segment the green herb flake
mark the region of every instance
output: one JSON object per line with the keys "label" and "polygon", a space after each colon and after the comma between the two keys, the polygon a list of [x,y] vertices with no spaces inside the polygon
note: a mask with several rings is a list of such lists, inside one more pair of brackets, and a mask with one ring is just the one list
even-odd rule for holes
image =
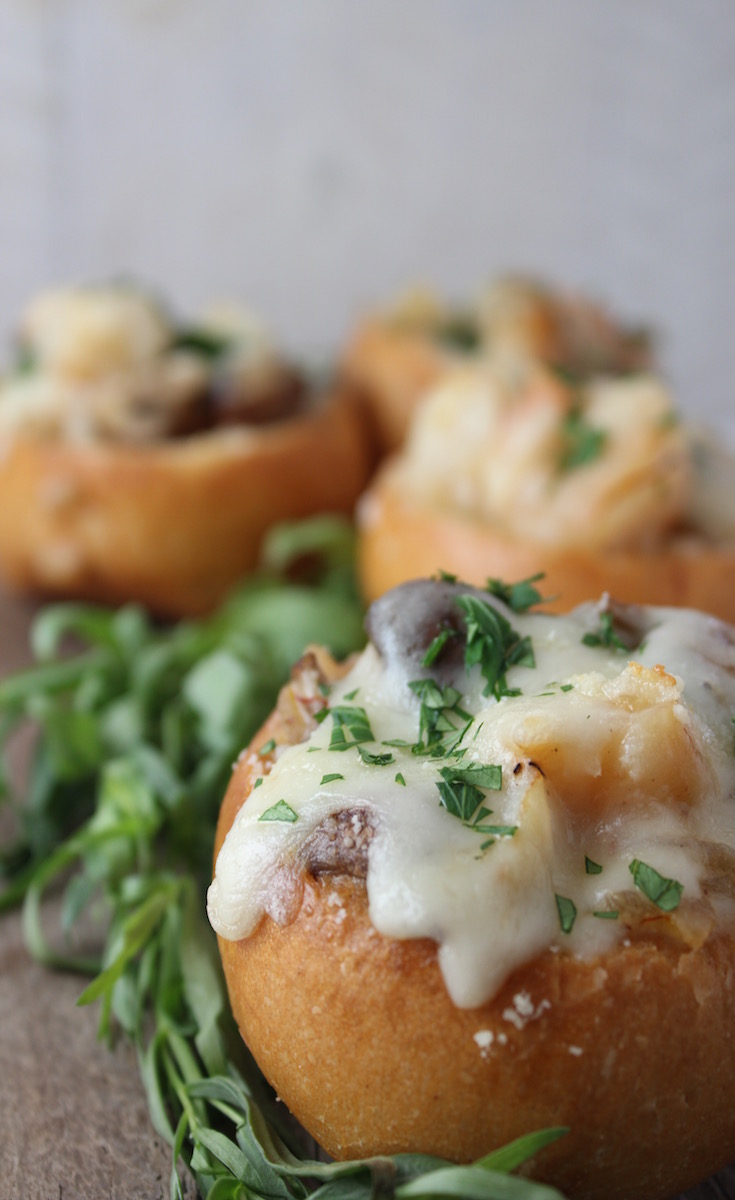
{"label": "green herb flake", "polygon": [[515,612],[521,614],[537,604],[542,603],[544,599],[534,584],[544,578],[545,573],[541,572],[513,584],[506,584],[501,580],[493,578],[488,578],[486,584],[486,590],[502,601]]}
{"label": "green herb flake", "polygon": [[652,867],[635,858],[629,865],[629,869],[633,877],[636,887],[661,910],[667,912],[673,911],[679,906],[684,888],[680,882],[664,877]]}
{"label": "green herb flake", "polygon": [[251,790],[254,790],[262,785],[263,781],[263,777],[259,776],[255,781],[253,785],[253,789]]}
{"label": "green herb flake", "polygon": [[572,900],[563,896],[556,894],[555,898],[561,929],[564,934],[571,934],[577,915],[577,910],[576,906]]}
{"label": "green herb flake", "polygon": [[406,783],[405,779],[402,773],[398,772],[395,776],[395,782],[401,786],[405,787]]}
{"label": "green herb flake", "polygon": [[352,701],[357,695],[359,691],[359,686],[350,692],[344,695],[344,699],[348,701]]}
{"label": "green herb flake", "polygon": [[292,824],[298,820],[298,815],[295,811],[285,800],[281,799],[275,804],[263,812],[258,819],[261,822],[282,822]]}
{"label": "green herb flake", "polygon": [[493,764],[470,763],[463,767],[442,768],[439,773],[446,778],[448,773],[456,779],[473,784],[479,787],[497,791],[502,788],[502,765]]}
{"label": "green herb flake", "polygon": [[629,649],[616,633],[614,629],[614,622],[613,613],[603,611],[600,615],[600,623],[598,631],[586,633],[581,640],[583,644],[592,647],[608,647],[623,653],[628,653]]}
{"label": "green herb flake", "polygon": [[412,748],[415,754],[430,754],[436,757],[445,757],[458,752],[459,745],[472,723],[472,717],[460,707],[461,694],[454,688],[442,687],[430,678],[410,681],[408,685],[421,702],[419,721],[418,741]]}
{"label": "green herb flake", "polygon": [[357,706],[348,706],[340,705],[328,710],[334,723],[330,740],[329,749],[336,751],[345,751],[361,744],[375,740],[364,708]]}
{"label": "green herb flake", "polygon": [[606,431],[593,427],[586,419],[579,407],[574,407],[564,418],[561,425],[562,446],[558,461],[558,467],[561,472],[566,472],[594,462],[602,455],[607,439]]}
{"label": "green herb flake", "polygon": [[437,339],[441,344],[451,350],[467,353],[478,349],[482,339],[478,324],[474,316],[468,313],[455,313],[448,316],[438,324],[434,332]]}
{"label": "green herb flake", "polygon": [[535,667],[535,658],[530,638],[521,636],[500,612],[487,602],[476,596],[469,594],[455,598],[456,602],[465,617],[466,629],[465,666],[468,671],[474,666],[479,664],[482,675],[486,682],[483,695],[494,695],[497,699],[520,694],[520,689],[509,689],[505,673],[513,666]]}
{"label": "green herb flake", "polygon": [[389,752],[383,753],[369,753],[361,744],[358,748],[358,752],[362,761],[367,765],[376,766],[383,766],[391,764],[395,761],[393,754]]}
{"label": "green herb flake", "polygon": [[276,743],[274,738],[271,738],[259,748],[258,753],[259,757],[266,757],[274,751],[276,747]]}
{"label": "green herb flake", "polygon": [[[469,764],[466,768],[452,767],[444,767],[440,769],[441,782],[437,782],[441,804],[452,814],[466,823],[471,822],[485,799],[482,788],[498,790],[502,787],[502,767],[495,765]],[[487,814],[490,810],[484,808],[482,813]]]}
{"label": "green herb flake", "polygon": [[560,685],[561,692],[566,693],[574,689],[574,685],[570,683]]}
{"label": "green herb flake", "polygon": [[447,628],[442,630],[433,638],[426,651],[421,661],[422,667],[428,667],[432,665],[441,654],[447,643],[452,640],[458,635],[456,630]]}
{"label": "green herb flake", "polygon": [[490,834],[496,837],[513,837],[517,831],[518,825],[489,824],[483,823],[473,823],[472,828],[479,833]]}
{"label": "green herb flake", "polygon": [[344,779],[343,775],[339,773],[329,773],[322,776],[320,783],[320,787],[334,781],[340,781]]}
{"label": "green herb flake", "polygon": [[602,873],[604,867],[585,855],[585,870],[588,875],[598,875]]}
{"label": "green herb flake", "polygon": [[483,792],[473,785],[458,779],[453,778],[451,771],[447,771],[443,780],[437,784],[441,804],[449,813],[465,822],[471,821],[473,814],[482,802],[484,798]]}
{"label": "green herb flake", "polygon": [[600,919],[615,920],[619,919],[619,912],[616,910],[601,910],[592,912],[593,917]]}

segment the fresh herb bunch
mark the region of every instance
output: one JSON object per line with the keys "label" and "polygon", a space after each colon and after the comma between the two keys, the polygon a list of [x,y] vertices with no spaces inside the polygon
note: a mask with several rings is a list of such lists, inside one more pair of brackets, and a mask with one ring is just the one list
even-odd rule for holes
{"label": "fresh herb bunch", "polygon": [[[217,814],[233,762],[269,711],[292,665],[309,642],[323,642],[339,657],[363,644],[362,613],[352,571],[352,532],[343,522],[321,518],[275,531],[266,548],[262,570],[209,619],[161,628],[136,606],[113,611],[86,605],[56,605],[40,615],[31,632],[36,665],[0,682],[1,796],[14,810],[18,838],[0,854],[0,911],[22,902],[29,950],[43,963],[95,976],[80,995],[80,1003],[100,1002],[100,1033],[108,1037],[121,1030],[135,1045],[154,1127],[172,1145],[171,1198],[185,1194],[179,1170],[186,1167],[206,1200],[274,1200],[312,1196],[325,1200],[361,1200],[377,1194],[409,1200],[427,1195],[555,1200],[556,1190],[508,1174],[564,1132],[556,1129],[530,1135],[466,1168],[416,1154],[337,1164],[321,1162],[302,1130],[289,1124],[244,1047],[230,1013],[215,940],[204,914],[204,891],[209,879]],[[30,723],[35,741],[23,794],[14,788],[4,759],[15,732]],[[63,939],[89,913],[97,914],[100,957],[78,956]],[[42,921],[42,900],[51,885],[62,889],[61,930],[48,939]],[[345,722],[351,743],[359,740],[352,724]]]}

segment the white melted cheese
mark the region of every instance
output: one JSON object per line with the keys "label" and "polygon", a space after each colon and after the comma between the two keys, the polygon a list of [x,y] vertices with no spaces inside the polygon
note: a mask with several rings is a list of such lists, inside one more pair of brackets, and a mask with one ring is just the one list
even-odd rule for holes
{"label": "white melted cheese", "polygon": [[[372,644],[330,694],[329,705],[348,704],[364,707],[375,739],[365,750],[394,756],[386,766],[365,764],[354,747],[340,752],[328,749],[334,722],[328,715],[305,743],[281,751],[273,768],[240,810],[220,852],[208,898],[209,919],[220,936],[235,940],[250,935],[266,911],[276,920],[287,921],[298,857],[309,837],[330,814],[362,806],[370,810],[375,832],[369,848],[367,887],[370,919],[377,931],[392,938],[433,938],[448,991],[457,1006],[475,1007],[493,996],[513,970],[549,947],[586,956],[603,952],[627,934],[626,922],[593,915],[617,909],[621,897],[637,895],[630,865],[636,859],[683,886],[683,905],[702,896],[707,846],[713,842],[735,849],[735,761],[732,718],[735,714],[735,630],[693,610],[644,609],[649,630],[635,654],[582,643],[582,636],[599,628],[599,608],[586,604],[565,617],[511,613],[493,600],[519,634],[531,638],[536,665],[511,667],[506,682],[522,694],[497,700],[482,695],[484,682],[477,667],[463,677],[467,688],[460,704],[473,718],[461,757],[445,759],[415,754],[420,704],[408,681],[432,670],[410,671],[397,657],[388,668]],[[442,806],[437,785],[441,767],[500,764],[503,787],[484,791],[489,823],[516,828],[513,836],[486,837]],[[557,896],[573,901],[577,915],[570,933],[561,928]],[[259,819],[282,800],[297,817],[290,822]],[[323,776],[337,773],[345,778],[322,784]],[[603,869],[589,874],[587,858]],[[407,746],[382,744],[402,738]]]}

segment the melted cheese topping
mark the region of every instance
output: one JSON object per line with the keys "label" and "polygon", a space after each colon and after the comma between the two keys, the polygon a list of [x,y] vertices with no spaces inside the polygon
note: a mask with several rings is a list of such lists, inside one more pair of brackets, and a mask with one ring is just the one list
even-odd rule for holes
{"label": "melted cheese topping", "polygon": [[651,545],[686,523],[692,506],[696,475],[685,427],[674,420],[671,396],[657,378],[645,374],[623,379],[596,377],[573,389],[539,368],[514,382],[494,358],[483,363],[452,372],[429,394],[416,414],[399,466],[406,488],[425,503],[470,514],[509,534],[543,544],[618,549]]}
{"label": "melted cheese topping", "polygon": [[[485,593],[475,593],[502,614],[520,636],[531,640],[536,666],[514,666],[507,673],[507,685],[519,695],[486,696],[479,666],[461,670],[461,709],[472,717],[455,756],[440,757],[412,752],[419,737],[420,701],[409,682],[433,675],[391,646],[391,631],[386,625],[382,656],[372,643],[329,696],[328,706],[358,705],[365,710],[374,739],[364,750],[393,756],[383,766],[364,762],[356,746],[339,752],[329,748],[336,721],[328,715],[303,744],[280,750],[275,765],[240,810],[219,854],[207,901],[211,923],[221,936],[234,940],[249,936],[265,911],[281,923],[289,919],[301,854],[309,837],[330,814],[357,807],[369,810],[376,831],[369,846],[367,885],[370,919],[377,930],[390,938],[433,938],[448,991],[457,1006],[474,1007],[491,998],[515,967],[550,947],[585,956],[599,954],[630,934],[639,910],[703,939],[715,921],[732,915],[732,882],[722,891],[708,882],[713,847],[735,849],[735,758],[732,721],[735,710],[735,631],[713,618],[689,610],[644,609],[645,639],[632,655],[615,646],[585,644],[582,639],[600,628],[600,608],[589,603],[562,617],[513,613]],[[503,783],[499,790],[482,789],[487,814],[464,821],[440,803],[441,769],[500,765]],[[639,861],[683,888],[680,907],[665,914],[637,886],[630,867]],[[261,819],[283,800],[290,809],[290,820]],[[570,929],[560,918],[571,900],[576,916]],[[391,622],[384,597],[375,620]]]}

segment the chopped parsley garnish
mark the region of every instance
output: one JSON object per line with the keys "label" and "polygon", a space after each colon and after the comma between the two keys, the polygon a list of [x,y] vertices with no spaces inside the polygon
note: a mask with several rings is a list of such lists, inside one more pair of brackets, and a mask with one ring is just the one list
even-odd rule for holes
{"label": "chopped parsley garnish", "polygon": [[535,667],[535,659],[530,638],[521,636],[492,605],[476,596],[468,594],[455,598],[465,618],[466,626],[465,666],[468,671],[478,663],[486,684],[482,695],[493,695],[498,698],[520,694],[520,689],[509,689],[506,680],[506,671],[513,666],[520,665],[531,668]]}
{"label": "chopped parsley garnish", "polygon": [[540,572],[521,581],[511,584],[506,584],[498,579],[488,578],[486,585],[486,590],[502,601],[516,613],[524,613],[530,608],[544,601],[541,593],[533,585],[544,577],[544,573]]}
{"label": "chopped parsley garnish", "polygon": [[565,684],[561,684],[560,687],[561,692],[565,693],[570,691],[574,689],[574,685],[570,683]]}
{"label": "chopped parsley garnish", "polygon": [[253,785],[253,790],[261,786],[263,782],[263,776],[258,776]]}
{"label": "chopped parsley garnish", "polygon": [[320,787],[331,782],[336,781],[343,780],[344,776],[339,773],[328,773],[323,776],[320,783]]}
{"label": "chopped parsley garnish", "polygon": [[662,911],[670,912],[675,910],[679,905],[684,888],[682,884],[675,880],[666,878],[660,874],[651,866],[636,859],[629,864],[629,869],[633,877],[636,887]]}
{"label": "chopped parsley garnish", "polygon": [[448,773],[454,778],[486,789],[498,791],[502,786],[502,766],[495,764],[468,763],[465,767],[440,768],[440,773],[445,779]]}
{"label": "chopped parsley garnish", "polygon": [[480,332],[476,319],[470,314],[456,313],[449,316],[435,327],[435,337],[440,343],[450,349],[467,352],[475,350],[479,347],[481,340]]}
{"label": "chopped parsley garnish", "polygon": [[276,747],[276,743],[274,738],[271,738],[263,744],[259,749],[258,753],[260,757],[265,757],[274,751]]}
{"label": "chopped parsley garnish", "polygon": [[583,644],[594,647],[609,647],[624,653],[629,653],[629,648],[615,632],[613,613],[603,611],[600,615],[600,625],[597,631],[585,634],[581,639]]}
{"label": "chopped parsley garnish", "polygon": [[585,855],[585,870],[588,875],[597,875],[603,872],[603,867]]}
{"label": "chopped parsley garnish", "polygon": [[431,666],[439,656],[447,643],[458,635],[458,631],[446,627],[435,636],[429,645],[421,661],[421,665],[425,667]]}
{"label": "chopped parsley garnish", "polygon": [[517,832],[518,826],[516,825],[490,824],[473,822],[472,828],[478,832],[495,836],[512,837]]}
{"label": "chopped parsley garnish", "polygon": [[601,910],[592,912],[593,917],[601,919],[616,920],[619,918],[619,912],[616,910]]}
{"label": "chopped parsley garnish", "polygon": [[350,701],[354,699],[359,691],[359,687],[354,689],[349,693],[345,694],[344,699]]}
{"label": "chopped parsley garnish", "polygon": [[439,791],[441,803],[451,815],[456,816],[464,822],[469,822],[475,812],[484,801],[484,794],[479,788],[468,782],[454,777],[451,769],[443,769],[440,773],[443,778],[437,785]]}
{"label": "chopped parsley garnish", "polygon": [[406,787],[406,782],[404,777],[402,773],[398,772],[395,776],[395,782],[402,786]]}
{"label": "chopped parsley garnish", "polygon": [[298,815],[295,811],[285,800],[281,799],[274,805],[263,812],[258,819],[261,822],[276,822],[295,823],[298,819]]}
{"label": "chopped parsley garnish", "polygon": [[334,721],[329,747],[330,750],[341,751],[347,750],[366,742],[371,742],[375,740],[365,709],[359,706],[348,706],[340,705],[328,710]]}
{"label": "chopped parsley garnish", "polygon": [[606,432],[589,424],[579,407],[574,407],[564,418],[561,425],[562,445],[558,463],[560,471],[565,472],[593,462],[602,454],[607,438]]}
{"label": "chopped parsley garnish", "polygon": [[572,900],[557,894],[555,896],[561,929],[563,933],[568,934],[572,931],[577,915],[577,910],[576,906]]}
{"label": "chopped parsley garnish", "polygon": [[[466,823],[480,820],[493,811],[484,807],[485,796],[481,789],[501,790],[502,782],[502,768],[498,765],[486,765],[474,763],[462,768],[456,767],[440,767],[441,782],[437,782],[441,804],[452,814]],[[474,825],[482,832],[497,832],[499,827],[483,828]]]}
{"label": "chopped parsley garnish", "polygon": [[440,568],[436,574],[436,579],[442,582],[456,583],[458,578],[457,575],[446,571]]}
{"label": "chopped parsley garnish", "polygon": [[455,753],[461,741],[472,722],[472,716],[459,707],[461,693],[449,686],[443,688],[431,678],[409,681],[408,685],[421,701],[418,742],[413,746],[414,753],[421,754],[428,753],[440,757]]}
{"label": "chopped parsley garnish", "polygon": [[221,356],[233,342],[232,337],[203,327],[193,327],[180,330],[175,337],[171,348],[177,350],[186,350],[198,354],[204,358],[215,359]]}
{"label": "chopped parsley garnish", "polygon": [[369,753],[361,744],[358,748],[358,752],[363,762],[367,765],[382,766],[390,764],[395,761],[393,754],[389,752],[383,753]]}

